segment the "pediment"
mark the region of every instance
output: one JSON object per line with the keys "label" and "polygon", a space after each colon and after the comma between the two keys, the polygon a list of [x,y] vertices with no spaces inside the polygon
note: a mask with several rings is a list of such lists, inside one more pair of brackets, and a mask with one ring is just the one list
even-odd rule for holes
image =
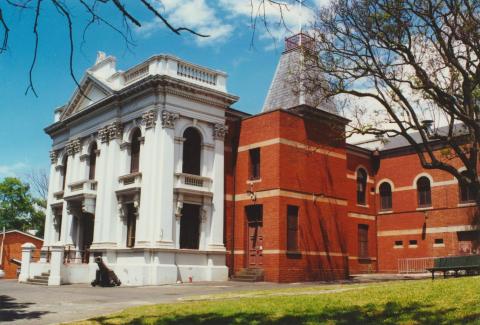
{"label": "pediment", "polygon": [[109,88],[102,83],[91,76],[87,74],[82,80],[80,84],[80,88],[77,88],[75,92],[61,116],[59,120],[63,120],[83,110],[93,104],[100,101],[105,98],[109,96],[113,93]]}

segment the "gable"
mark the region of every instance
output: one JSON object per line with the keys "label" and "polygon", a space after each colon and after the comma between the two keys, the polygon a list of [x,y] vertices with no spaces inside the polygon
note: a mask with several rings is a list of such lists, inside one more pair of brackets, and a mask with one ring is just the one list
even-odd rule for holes
{"label": "gable", "polygon": [[63,120],[70,116],[75,114],[83,110],[93,104],[100,101],[113,93],[110,90],[99,82],[93,79],[91,76],[87,75],[81,83],[80,87],[81,91],[77,89],[74,94],[61,116],[59,120]]}

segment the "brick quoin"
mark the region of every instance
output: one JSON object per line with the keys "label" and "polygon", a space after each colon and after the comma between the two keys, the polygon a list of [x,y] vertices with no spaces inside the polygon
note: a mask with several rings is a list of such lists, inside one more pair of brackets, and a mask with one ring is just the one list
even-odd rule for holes
{"label": "brick quoin", "polygon": [[[287,282],[343,279],[354,273],[387,272],[398,272],[399,259],[453,255],[459,255],[461,234],[456,231],[472,230],[475,226],[475,207],[460,201],[458,183],[450,174],[437,170],[425,170],[421,167],[417,155],[407,148],[374,156],[374,151],[346,144],[341,136],[343,125],[341,120],[335,120],[323,112],[313,116],[280,109],[252,116],[227,113],[228,133],[225,144],[225,243],[227,250],[227,262],[231,275],[249,266],[249,241],[246,206],[261,205],[263,209],[263,256],[261,265],[266,281]],[[287,208],[289,204],[298,207],[298,252],[287,252]],[[431,190],[432,208],[418,210],[416,179],[425,172],[432,179]],[[392,207],[389,211],[381,211],[378,187],[384,180],[393,184]],[[365,204],[357,204],[357,170],[363,167],[368,175]],[[253,148],[260,148],[260,180],[250,180],[250,161],[249,150]],[[368,227],[367,256],[360,256],[359,227]],[[409,245],[411,240],[416,240],[417,245]],[[394,244],[402,240],[403,247]],[[443,244],[434,243],[442,238]]]}

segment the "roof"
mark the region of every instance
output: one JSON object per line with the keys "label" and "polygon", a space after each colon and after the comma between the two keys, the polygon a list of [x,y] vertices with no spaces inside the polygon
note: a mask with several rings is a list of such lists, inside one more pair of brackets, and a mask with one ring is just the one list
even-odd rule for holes
{"label": "roof", "polygon": [[[376,139],[376,138],[349,144],[356,146],[366,149],[373,150],[377,149],[381,151],[391,150],[411,146],[411,145],[403,135],[397,135],[392,137],[387,137],[382,140]],[[458,136],[459,135],[465,134],[465,129],[462,123],[454,124],[453,133]],[[418,145],[423,143],[421,135],[419,131],[409,133],[409,135]],[[448,126],[438,127],[434,132],[440,135],[447,135],[449,128]],[[429,142],[433,142],[438,141],[437,139],[430,139]]]}
{"label": "roof", "polygon": [[[43,239],[39,237],[33,235],[29,233],[14,229],[12,230],[5,231],[5,233],[6,235],[10,233],[19,233],[32,238],[43,242]],[[0,231],[0,236],[4,233]]]}
{"label": "roof", "polygon": [[326,111],[330,113],[337,114],[335,106],[331,100],[325,100],[321,88],[317,86],[325,82],[322,73],[315,69],[310,67],[305,70],[304,61],[305,46],[314,42],[309,36],[301,33],[286,39],[286,50],[282,53],[266,98],[262,110],[264,112],[275,110],[279,108],[283,109],[287,109],[301,105],[306,105]]}

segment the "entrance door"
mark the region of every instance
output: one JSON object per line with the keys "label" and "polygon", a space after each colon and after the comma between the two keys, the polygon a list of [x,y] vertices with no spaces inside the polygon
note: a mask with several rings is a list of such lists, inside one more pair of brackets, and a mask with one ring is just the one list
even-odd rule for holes
{"label": "entrance door", "polygon": [[248,249],[248,267],[261,267],[263,263],[263,206],[259,205],[255,205],[246,207],[247,218],[248,234],[248,241],[247,245]]}
{"label": "entrance door", "polygon": [[93,241],[94,223],[94,215],[88,213],[84,213],[83,216],[82,220],[83,224],[83,244],[81,249],[82,251],[82,263],[88,263],[89,257],[89,249]]}

